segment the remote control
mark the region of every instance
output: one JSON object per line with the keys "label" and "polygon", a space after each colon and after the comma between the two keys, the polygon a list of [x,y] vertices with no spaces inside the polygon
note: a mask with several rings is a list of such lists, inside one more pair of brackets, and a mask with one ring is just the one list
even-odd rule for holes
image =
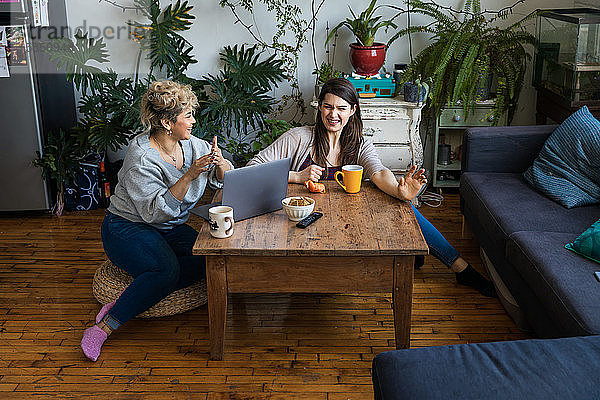
{"label": "remote control", "polygon": [[305,228],[307,227],[322,216],[323,214],[319,212],[314,212],[309,215],[297,223],[296,226],[300,228]]}

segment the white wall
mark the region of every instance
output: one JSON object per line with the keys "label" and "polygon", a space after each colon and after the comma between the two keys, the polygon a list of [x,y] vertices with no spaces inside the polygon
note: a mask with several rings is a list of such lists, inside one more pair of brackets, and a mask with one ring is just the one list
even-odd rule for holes
{"label": "white wall", "polygon": [[[191,1],[194,7],[191,13],[197,17],[191,30],[186,33],[186,38],[193,44],[195,56],[199,63],[190,66],[189,75],[199,77],[207,73],[216,73],[219,69],[218,54],[225,45],[253,43],[252,38],[240,24],[234,24],[235,19],[230,10],[221,8],[216,0]],[[120,27],[121,38],[106,38],[111,59],[110,67],[122,74],[133,74],[135,66],[135,60],[138,49],[137,44],[127,38],[126,23],[128,19],[143,20],[142,16],[132,11],[123,11],[103,1],[89,0],[66,0],[70,27],[82,26],[84,22],[91,34],[105,33],[113,37]],[[369,0],[326,0],[318,16],[316,27],[315,44],[319,63],[325,58],[324,50],[325,28],[328,21],[331,28],[349,15],[346,4],[350,5],[355,12],[361,12]],[[311,73],[314,67],[310,41],[305,46],[300,58],[299,77],[300,85],[307,103],[311,100],[314,86],[314,77]],[[530,85],[531,80],[529,72],[522,93],[518,111],[513,124],[534,124],[535,92]],[[527,0],[517,7],[511,21],[526,15],[533,9],[542,8],[573,7],[574,0]],[[247,23],[258,27],[263,38],[269,39],[275,30],[275,21],[264,8],[258,8],[254,19],[242,10],[241,14]],[[338,41],[335,63],[336,68],[348,72],[352,71],[348,59],[348,44],[354,40],[346,29],[341,29]],[[385,68],[391,72],[394,63],[409,62],[407,37],[395,42],[389,50],[386,59]],[[482,0],[482,8],[495,10],[512,4],[517,0]],[[414,35],[413,40],[413,52],[415,56],[427,43],[427,38],[423,35]],[[289,0],[301,6],[306,20],[310,19],[310,0]],[[464,0],[438,0],[438,3],[460,9],[464,5]],[[288,85],[282,85],[274,91],[275,98],[290,92]],[[377,41],[386,41],[392,33],[379,31]],[[403,15],[397,22],[401,26],[406,26],[406,19]],[[402,4],[402,1],[388,1],[383,0],[378,3]],[[121,0],[120,4],[124,6],[132,5],[126,0]],[[419,22],[418,16],[413,16],[413,24]],[[391,15],[391,11],[382,10],[382,14]],[[535,23],[529,25],[533,33]],[[591,3],[600,0],[584,0]]]}
{"label": "white wall", "polygon": [[575,0],[574,2],[574,6],[577,7],[585,7],[596,8],[600,8],[600,0]]}

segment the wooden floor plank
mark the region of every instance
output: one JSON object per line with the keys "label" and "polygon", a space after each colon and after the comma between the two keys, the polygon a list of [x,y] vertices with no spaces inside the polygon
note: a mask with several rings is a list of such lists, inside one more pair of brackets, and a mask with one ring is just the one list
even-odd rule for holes
{"label": "wooden floor plank", "polygon": [[[90,325],[100,307],[90,291],[95,268],[105,259],[99,233],[104,210],[69,213],[62,217],[39,215],[0,218],[0,399],[54,399],[58,398],[115,399],[190,399],[213,400],[229,399],[288,400],[357,400],[373,398],[370,371],[372,359],[378,352],[394,349],[393,313],[390,294],[281,294],[233,295],[229,298],[224,361],[209,361],[207,311],[205,306],[181,315],[152,319],[136,319],[126,324],[107,341],[98,362],[92,363],[84,357],[79,346],[83,330]],[[518,330],[496,299],[484,298],[475,291],[456,284],[454,274],[432,257],[427,257],[425,265],[415,272],[411,338],[411,347],[520,339],[529,338],[528,334]],[[461,219],[457,194],[449,194],[440,208],[433,209],[425,206],[420,209],[475,268],[483,272],[477,242],[471,237],[461,237]],[[205,222],[193,217],[189,224],[197,226]]]}

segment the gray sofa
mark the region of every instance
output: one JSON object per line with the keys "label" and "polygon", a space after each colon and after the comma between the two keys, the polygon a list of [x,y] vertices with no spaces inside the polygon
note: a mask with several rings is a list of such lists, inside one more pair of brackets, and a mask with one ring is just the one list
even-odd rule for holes
{"label": "gray sofa", "polygon": [[587,400],[600,398],[600,336],[575,337],[554,339],[540,339],[474,344],[466,344],[391,351],[380,353],[373,360],[372,375],[375,400],[447,400],[451,399],[464,400],[470,399],[501,400]]}
{"label": "gray sofa", "polygon": [[600,334],[600,283],[595,278],[593,273],[600,270],[600,265],[565,249],[564,245],[572,241],[600,217],[600,205],[587,206],[567,209],[534,190],[524,181],[522,174],[532,163],[548,137],[557,126],[551,125],[543,126],[471,128],[465,132],[462,153],[462,172],[460,185],[461,209],[467,223],[495,270],[518,304],[523,316],[539,337],[556,337]]}
{"label": "gray sofa", "polygon": [[600,217],[600,205],[567,209],[531,189],[521,175],[531,164],[555,126],[516,127],[473,128],[467,131],[463,141],[461,186],[461,210],[490,263],[491,272],[497,273],[499,287],[508,289],[530,326],[542,337],[577,336],[554,339],[535,339],[507,342],[456,345],[391,351],[378,354],[373,361],[372,374],[375,400],[483,399],[587,400],[600,398],[600,302],[600,282],[596,281],[593,272],[600,271],[600,264],[588,260],[565,249],[563,245],[572,241]]}

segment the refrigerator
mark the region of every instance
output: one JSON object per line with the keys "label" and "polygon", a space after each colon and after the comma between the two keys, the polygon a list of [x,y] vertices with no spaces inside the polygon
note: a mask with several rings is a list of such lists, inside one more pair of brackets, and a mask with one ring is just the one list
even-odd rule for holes
{"label": "refrigerator", "polygon": [[50,193],[50,185],[42,177],[41,169],[32,165],[32,161],[36,158],[36,150],[41,153],[45,138],[49,131],[61,128],[67,129],[75,125],[76,115],[73,86],[66,81],[64,73],[59,73],[40,44],[49,39],[50,35],[65,31],[67,24],[64,0],[44,0],[48,6],[48,13],[44,16],[49,26],[39,27],[39,8],[32,5],[39,4],[38,0],[0,0],[0,121],[0,212],[7,212],[50,209],[54,201],[54,193]]}

